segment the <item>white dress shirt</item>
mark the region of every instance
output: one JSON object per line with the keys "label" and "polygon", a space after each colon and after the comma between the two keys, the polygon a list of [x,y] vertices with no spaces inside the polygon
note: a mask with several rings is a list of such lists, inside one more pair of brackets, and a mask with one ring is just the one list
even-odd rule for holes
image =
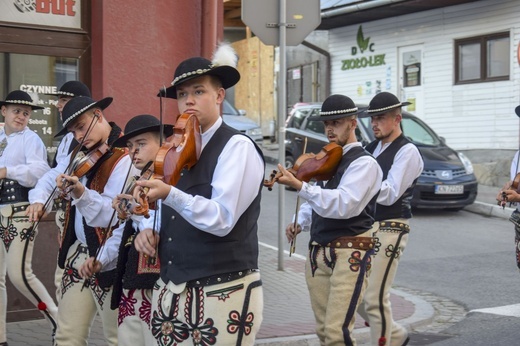
{"label": "white dress shirt", "polygon": [[[387,177],[382,183],[380,194],[377,199],[377,203],[382,205],[389,206],[394,204],[413,183],[413,181],[419,177],[423,170],[424,164],[420,153],[417,147],[413,143],[408,143],[401,147],[396,154],[392,165],[387,175]],[[384,144],[383,146],[380,140],[372,155],[377,158],[392,142]]]}
{"label": "white dress shirt", "polygon": [[[99,260],[102,266],[102,271],[108,271],[116,268],[120,245],[126,222],[122,222],[117,228],[113,230],[112,234],[106,241],[104,245],[101,249],[97,260]],[[157,212],[157,218],[155,218],[156,211],[150,209],[149,214],[149,218],[145,218],[144,216],[132,215],[131,219],[133,222],[132,226],[135,232],[141,231],[145,229],[153,229],[155,224],[156,229],[160,229],[160,211]]]}
{"label": "white dress shirt", "polygon": [[[240,217],[258,195],[260,186],[263,180],[265,167],[263,160],[250,139],[242,135],[234,135],[230,139],[219,156],[211,184],[212,188],[211,198],[190,195],[172,186],[169,194],[163,203],[177,211],[185,220],[198,229],[222,237],[227,235],[233,228]],[[202,150],[223,122],[220,117],[217,122],[202,135]]]}
{"label": "white dress shirt", "polygon": [[[304,231],[309,231],[312,221],[312,210],[322,217],[336,219],[348,219],[359,215],[364,209],[369,202],[377,193],[380,189],[383,173],[377,161],[371,156],[367,155],[354,160],[345,171],[336,189],[324,189],[317,185],[312,185],[303,181],[302,189],[297,194],[306,201],[302,204],[298,213],[298,222]],[[343,146],[343,155],[347,154],[349,150],[355,147],[361,147],[361,143],[355,142]]]}
{"label": "white dress shirt", "polygon": [[[74,221],[74,225],[77,239],[86,245],[86,239],[83,226],[82,217],[84,217],[87,224],[92,227],[98,227],[107,228],[112,218],[112,226],[118,221],[116,216],[112,217],[113,212],[112,201],[115,196],[123,191],[124,183],[124,179],[127,175],[131,164],[130,156],[126,155],[119,160],[113,169],[102,193],[85,188],[85,192],[77,199],[73,199],[72,205],[76,207],[76,216]],[[70,161],[71,152],[67,157],[67,159],[61,160],[56,167],[52,169],[40,179],[36,187],[29,192],[29,199],[30,203],[40,203],[45,204],[56,187],[56,177],[60,174],[64,173]],[[87,177],[82,177],[80,180],[84,186],[87,181]],[[130,175],[139,175],[138,171],[133,168]],[[50,202],[48,207],[52,207]]]}
{"label": "white dress shirt", "polygon": [[5,140],[7,143],[0,157],[0,167],[5,167],[7,171],[6,178],[18,181],[19,184],[25,187],[32,187],[36,185],[39,178],[47,172],[50,168],[47,162],[47,152],[44,144],[37,134],[27,127],[20,131],[7,135],[4,129],[0,129],[0,143]]}
{"label": "white dress shirt", "polygon": [[[59,144],[56,153],[55,160],[58,164],[62,161],[67,159],[68,158],[70,146],[74,138],[73,134],[69,131],[62,139]],[[65,162],[68,164],[68,161]]]}

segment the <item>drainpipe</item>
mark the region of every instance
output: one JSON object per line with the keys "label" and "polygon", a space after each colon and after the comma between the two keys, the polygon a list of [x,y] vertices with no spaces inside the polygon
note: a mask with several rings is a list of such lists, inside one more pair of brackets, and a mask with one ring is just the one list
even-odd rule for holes
{"label": "drainpipe", "polygon": [[368,1],[358,4],[349,5],[344,7],[338,8],[334,8],[326,10],[321,11],[321,18],[323,19],[341,15],[365,10],[388,5],[401,2],[410,1],[408,0],[371,0],[373,1]]}
{"label": "drainpipe", "polygon": [[[211,60],[214,51],[219,37],[219,22],[218,18],[219,10],[219,6],[221,7],[220,10],[223,12],[223,8],[219,1],[212,0],[202,0],[201,41],[201,56]],[[223,17],[223,13],[222,13],[221,17]]]}

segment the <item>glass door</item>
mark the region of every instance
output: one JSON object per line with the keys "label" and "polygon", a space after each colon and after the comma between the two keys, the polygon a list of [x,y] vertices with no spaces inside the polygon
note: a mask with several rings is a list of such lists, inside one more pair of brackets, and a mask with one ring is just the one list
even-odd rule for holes
{"label": "glass door", "polygon": [[55,93],[66,81],[79,79],[79,60],[75,58],[69,58],[37,55],[6,53],[0,53],[0,66],[3,72],[0,76],[0,93],[2,101],[11,90],[19,89],[28,92],[34,101],[45,109],[32,113],[29,123],[29,128],[37,133],[43,141],[47,149],[49,163],[53,161],[59,141],[53,137],[63,126],[56,106],[56,97],[47,95],[49,93]]}

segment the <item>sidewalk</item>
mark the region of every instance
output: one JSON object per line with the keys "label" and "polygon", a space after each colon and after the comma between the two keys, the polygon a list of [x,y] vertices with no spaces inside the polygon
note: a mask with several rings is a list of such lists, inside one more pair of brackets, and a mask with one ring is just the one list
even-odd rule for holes
{"label": "sidewalk", "polygon": [[[298,255],[286,256],[284,260],[285,271],[277,271],[278,255],[278,250],[266,244],[260,244],[259,264],[262,274],[264,294],[264,319],[255,344],[266,346],[290,346],[303,345],[314,346],[319,345],[314,329],[315,322],[310,305],[309,297],[304,276],[305,257]],[[434,297],[430,298],[417,292],[413,292],[402,289],[394,289],[391,293],[391,301],[395,319],[410,330],[415,330],[427,326],[430,330],[436,316],[444,314],[453,314],[450,302],[437,302]],[[9,346],[24,346],[28,345],[43,346],[51,346],[50,331],[46,320],[39,320],[7,323],[7,333]],[[464,208],[469,211],[489,216],[508,218],[513,209],[507,208],[503,209],[494,204],[495,197],[498,187],[479,186],[477,201],[474,205]],[[369,328],[364,326],[362,319],[358,316],[355,328],[355,336],[359,346],[368,345],[369,335]],[[97,318],[92,329],[89,344],[97,346],[105,345],[100,320]],[[268,145],[263,147],[267,162],[272,164],[278,162],[278,152],[276,146]],[[452,317],[443,315],[442,320],[447,321]]]}

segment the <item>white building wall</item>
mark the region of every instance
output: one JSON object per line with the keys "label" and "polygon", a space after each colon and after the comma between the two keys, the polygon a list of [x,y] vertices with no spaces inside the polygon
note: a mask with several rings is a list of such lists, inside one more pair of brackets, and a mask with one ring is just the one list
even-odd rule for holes
{"label": "white building wall", "polygon": [[[517,59],[517,49],[520,38],[520,0],[485,0],[467,4],[364,23],[362,27],[365,38],[370,37],[370,43],[374,43],[374,52],[365,52],[363,56],[385,54],[386,65],[350,70],[341,70],[343,60],[362,56],[352,56],[351,47],[357,47],[356,37],[359,24],[329,30],[329,45],[332,58],[331,73],[331,93],[341,93],[349,96],[357,102],[368,103],[375,94],[376,81],[381,81],[381,91],[388,91],[400,96],[403,101],[406,97],[398,79],[398,47],[413,45],[423,45],[422,66],[422,98],[417,98],[417,110],[422,110],[422,114],[415,114],[423,119],[440,135],[446,138],[448,144],[455,149],[461,150],[480,149],[519,149],[519,119],[514,112],[514,108],[520,104],[520,90],[519,85],[520,71]],[[505,31],[510,31],[510,80],[504,81],[459,85],[454,85],[454,41],[458,39]],[[366,87],[368,81],[372,84],[372,89]]]}

